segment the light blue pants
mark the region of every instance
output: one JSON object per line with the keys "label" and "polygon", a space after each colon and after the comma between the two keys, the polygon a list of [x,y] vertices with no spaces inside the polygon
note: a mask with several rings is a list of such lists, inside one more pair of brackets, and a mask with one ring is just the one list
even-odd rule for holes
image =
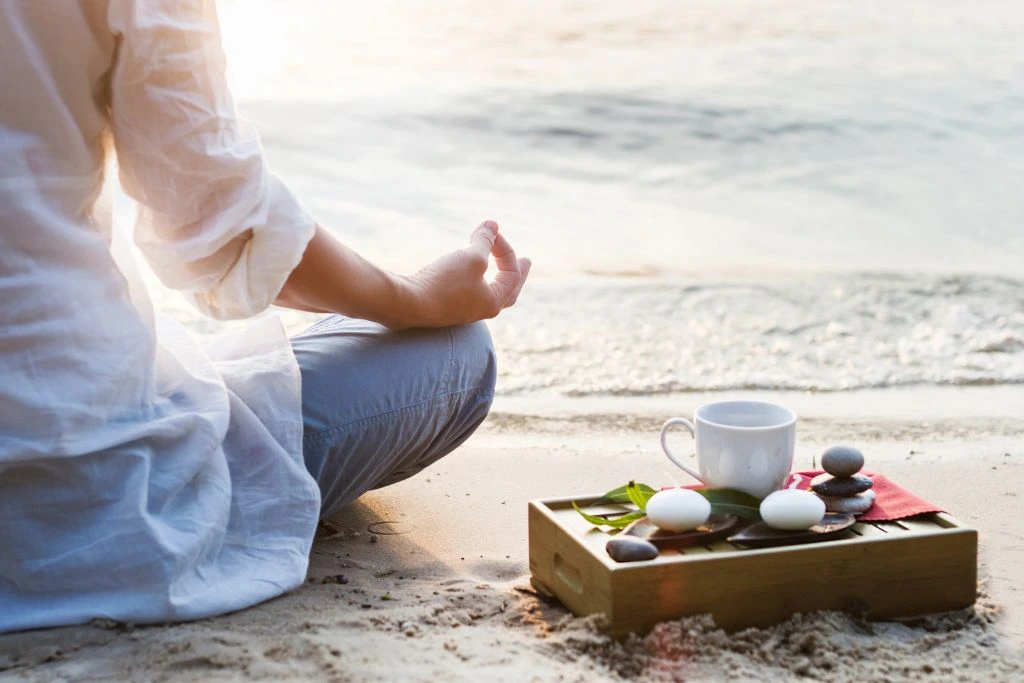
{"label": "light blue pants", "polygon": [[322,496],[321,516],[329,516],[371,489],[383,487],[414,475],[463,443],[485,419],[493,399],[496,376],[495,354],[489,333],[484,323],[439,329],[422,329],[394,332],[372,322],[330,315],[290,340],[301,370],[304,429],[304,455],[306,467],[319,484]]}

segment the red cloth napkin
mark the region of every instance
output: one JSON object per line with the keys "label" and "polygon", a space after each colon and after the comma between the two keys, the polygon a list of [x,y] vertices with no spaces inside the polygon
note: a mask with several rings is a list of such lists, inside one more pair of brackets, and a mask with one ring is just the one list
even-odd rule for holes
{"label": "red cloth napkin", "polygon": [[[920,498],[894,483],[881,474],[866,472],[860,472],[874,481],[872,489],[876,495],[874,504],[868,511],[858,516],[859,521],[889,521],[902,519],[925,513],[944,512],[944,510]],[[821,470],[792,473],[787,481],[788,488],[798,475],[803,479],[796,487],[802,489],[810,489],[810,480],[823,473]]]}

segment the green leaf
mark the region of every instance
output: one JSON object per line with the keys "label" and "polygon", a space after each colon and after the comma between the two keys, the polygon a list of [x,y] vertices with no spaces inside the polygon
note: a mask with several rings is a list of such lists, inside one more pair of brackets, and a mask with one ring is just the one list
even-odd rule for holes
{"label": "green leaf", "polygon": [[595,526],[601,527],[605,526],[618,529],[624,528],[634,521],[642,518],[646,516],[644,512],[638,511],[626,512],[622,516],[614,518],[608,518],[592,515],[585,512],[573,501],[572,506],[582,517]]}
{"label": "green leaf", "polygon": [[640,509],[645,511],[647,502],[654,493],[652,489],[650,493],[647,493],[637,485],[634,481],[630,481],[626,488],[626,493],[630,501]]}
{"label": "green leaf", "polygon": [[704,488],[695,490],[710,502],[713,512],[732,514],[745,519],[756,521],[761,519],[759,510],[760,506],[760,499],[745,492],[726,488]]}
{"label": "green leaf", "polygon": [[[599,505],[611,503],[628,503],[633,502],[630,498],[627,492],[628,484],[612,490],[606,493],[598,500],[594,502],[594,505]],[[656,492],[653,488],[645,484],[640,483],[635,485],[648,499]],[[629,483],[634,484],[634,482]]]}
{"label": "green leaf", "polygon": [[[592,504],[599,505],[612,503],[621,504],[633,503],[640,510],[602,515],[592,515],[585,512],[573,501],[573,508],[585,519],[594,526],[621,529],[633,522],[646,516],[645,510],[647,502],[656,492],[653,488],[645,484],[630,481],[627,485],[619,487],[608,492]],[[760,499],[744,492],[726,488],[693,489],[710,501],[713,512],[735,515],[744,519],[755,521],[760,520]]]}

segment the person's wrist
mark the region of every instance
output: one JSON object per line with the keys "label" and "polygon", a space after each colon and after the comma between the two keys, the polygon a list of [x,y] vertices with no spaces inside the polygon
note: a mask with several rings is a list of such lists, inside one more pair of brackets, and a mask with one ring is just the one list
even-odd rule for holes
{"label": "person's wrist", "polygon": [[426,324],[424,318],[424,305],[422,291],[414,279],[408,276],[389,274],[391,294],[387,321],[383,321],[385,325],[392,329],[405,329],[424,326]]}

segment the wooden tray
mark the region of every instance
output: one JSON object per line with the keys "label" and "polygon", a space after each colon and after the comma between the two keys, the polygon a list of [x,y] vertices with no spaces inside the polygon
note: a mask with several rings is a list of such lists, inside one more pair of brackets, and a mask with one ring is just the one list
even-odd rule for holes
{"label": "wooden tray", "polygon": [[620,504],[594,506],[600,495],[529,502],[529,558],[534,586],[554,596],[578,616],[602,612],[608,616],[612,635],[617,638],[632,632],[644,634],[658,622],[691,614],[710,613],[719,626],[729,631],[776,623],[798,612],[856,609],[875,619],[907,617],[968,607],[975,601],[977,573],[977,533],[946,514],[930,514],[896,522],[858,523],[836,540],[807,545],[744,550],[725,541],[677,550],[664,550],[656,560],[619,564],[606,555],[605,544],[611,536],[592,527],[570,507],[573,499],[594,515],[628,508]]}

